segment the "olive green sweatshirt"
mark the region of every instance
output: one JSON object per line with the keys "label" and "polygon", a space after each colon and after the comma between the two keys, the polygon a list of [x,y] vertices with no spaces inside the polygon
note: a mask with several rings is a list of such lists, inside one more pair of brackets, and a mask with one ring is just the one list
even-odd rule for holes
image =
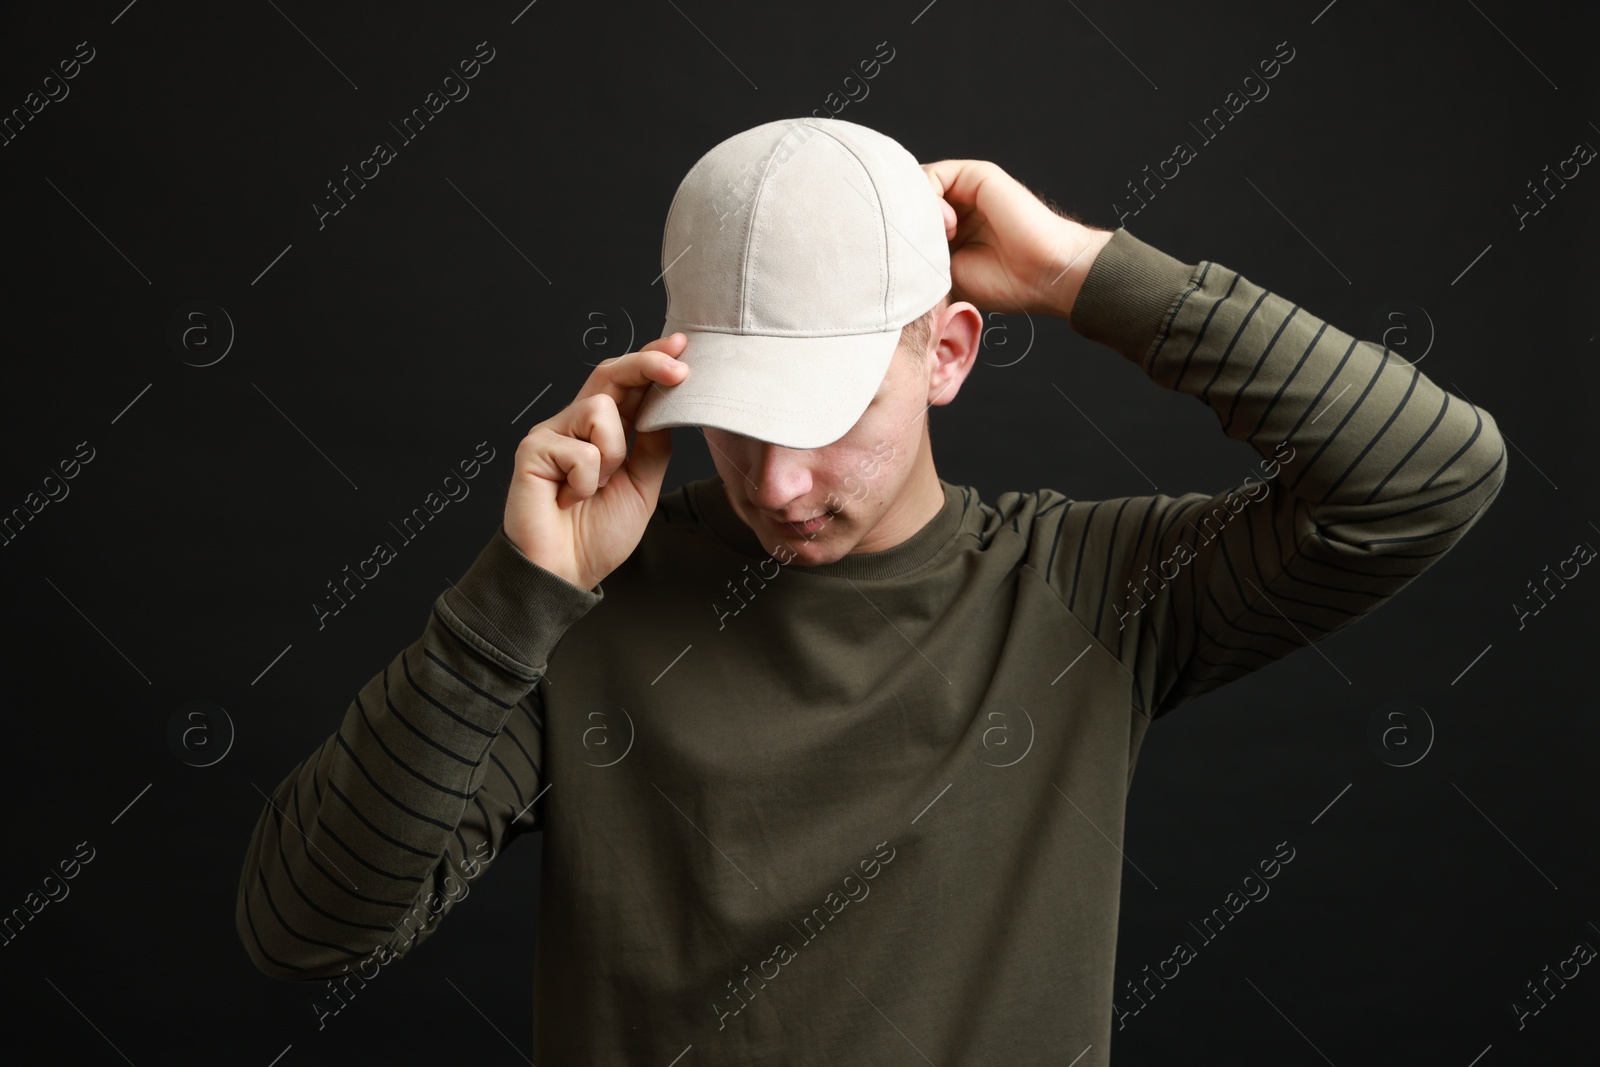
{"label": "olive green sweatshirt", "polygon": [[504,849],[533,831],[544,831],[532,991],[535,1064],[1108,1064],[1126,796],[1143,738],[1155,718],[1363,617],[1441,557],[1475,524],[1502,487],[1507,456],[1494,420],[1380,345],[1354,338],[1216,262],[1182,263],[1120,229],[1097,256],[1071,314],[1074,328],[1137,364],[1154,382],[1208,404],[1224,433],[1259,452],[1257,473],[1226,491],[1078,501],[1055,489],[1004,492],[992,502],[944,480],[944,508],[901,545],[808,568],[773,559],[731,508],[716,477],[665,492],[636,552],[592,591],[534,565],[497,529],[465,574],[436,598],[420,635],[358,691],[330,738],[278,783],[248,845],[237,900],[237,931],[256,967],[274,978],[316,981],[311,1009],[323,1024],[358,987],[431,935]]}

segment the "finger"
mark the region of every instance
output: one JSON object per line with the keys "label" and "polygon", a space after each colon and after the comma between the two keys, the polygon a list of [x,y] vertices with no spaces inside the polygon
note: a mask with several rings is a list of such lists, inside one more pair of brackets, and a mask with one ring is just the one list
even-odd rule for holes
{"label": "finger", "polygon": [[943,198],[948,187],[954,183],[955,175],[960,171],[960,160],[940,160],[922,164],[922,168],[930,183],[936,195]]}
{"label": "finger", "polygon": [[959,214],[975,205],[978,188],[987,176],[998,169],[995,164],[984,160],[948,159],[925,164],[925,170],[940,196],[953,205]]}
{"label": "finger", "polygon": [[613,401],[597,398],[590,398],[573,406],[574,419],[564,431],[567,435],[587,441],[600,451],[595,475],[597,488],[605,485],[614,471],[624,463],[627,457],[627,427]]}
{"label": "finger", "polygon": [[953,238],[957,227],[957,216],[955,210],[943,196],[943,183],[937,172],[933,170],[934,164],[921,164],[922,168],[940,204],[942,217],[944,222],[945,235],[947,242]]}
{"label": "finger", "polygon": [[637,409],[637,393],[630,398],[630,390],[642,390],[657,382],[666,385],[676,385],[687,375],[687,367],[677,361],[687,345],[687,337],[680,332],[653,341],[634,352],[602,361],[597,365],[575,397],[575,401],[599,394],[609,395],[621,408],[632,399],[631,407]]}
{"label": "finger", "polygon": [[598,477],[600,462],[600,451],[594,444],[577,437],[557,433],[547,441],[538,442],[530,454],[529,472],[535,476],[553,484],[556,490],[556,503],[564,509],[579,501],[592,497],[598,490]]}
{"label": "finger", "polygon": [[[1019,182],[989,160],[940,160],[932,165],[934,177],[944,186],[944,200],[955,209],[955,217],[969,233],[979,224],[973,220],[979,217],[978,199],[985,182],[1000,187]],[[986,204],[985,214],[993,207]]]}
{"label": "finger", "polygon": [[[657,365],[646,368],[645,373],[652,378],[639,386],[629,386],[624,391],[622,399],[617,401],[617,409],[629,430],[632,430],[645,399],[654,392],[660,397],[665,397],[664,389],[681,384],[689,370],[688,365],[675,360],[662,362],[657,356]],[[671,415],[671,405],[669,397],[667,415]]]}
{"label": "finger", "polygon": [[[614,401],[598,394],[581,401],[576,401],[547,421],[536,426],[524,439],[518,450],[529,448],[534,472],[543,477],[558,480],[567,477],[574,468],[575,457],[582,460],[580,472],[587,484],[582,486],[573,480],[574,489],[585,490],[584,495],[591,495],[626,458],[626,430],[616,411]],[[537,459],[542,454],[553,458],[545,461]]]}

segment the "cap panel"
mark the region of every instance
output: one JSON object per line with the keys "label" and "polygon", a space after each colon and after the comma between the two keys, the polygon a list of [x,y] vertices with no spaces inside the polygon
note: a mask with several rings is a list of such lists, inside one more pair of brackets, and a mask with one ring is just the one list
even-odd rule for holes
{"label": "cap panel", "polygon": [[683,178],[674,197],[664,232],[661,256],[662,279],[667,293],[668,331],[693,328],[737,329],[744,295],[743,261],[756,193],[788,124],[780,119],[731,136],[704,154]]}
{"label": "cap panel", "polygon": [[754,204],[743,282],[745,289],[744,327],[753,332],[816,336],[885,331],[890,327],[885,315],[888,270],[883,217],[871,178],[859,160],[829,136],[814,136],[781,165],[770,165]]}
{"label": "cap panel", "polygon": [[900,327],[923,314],[950,290],[949,251],[939,199],[919,162],[903,145],[878,131],[843,120],[807,120],[860,160],[873,185],[870,189],[856,189],[857,194],[870,197],[881,206],[888,274],[884,322]]}

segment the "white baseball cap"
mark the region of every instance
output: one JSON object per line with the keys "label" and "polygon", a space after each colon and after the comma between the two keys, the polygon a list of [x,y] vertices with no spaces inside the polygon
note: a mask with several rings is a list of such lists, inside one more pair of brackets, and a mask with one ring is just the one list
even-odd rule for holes
{"label": "white baseball cap", "polygon": [[768,122],[728,138],[700,157],[681,182],[668,213],[661,255],[668,310],[662,336],[681,331],[688,339],[680,358],[692,372],[677,386],[652,385],[638,410],[635,427],[646,432],[677,426],[707,426],[796,449],[822,447],[844,436],[865,411],[891,365],[902,327],[930,310],[950,290],[949,253],[940,201],[917,160],[898,142],[872,129],[845,120],[804,117]]}

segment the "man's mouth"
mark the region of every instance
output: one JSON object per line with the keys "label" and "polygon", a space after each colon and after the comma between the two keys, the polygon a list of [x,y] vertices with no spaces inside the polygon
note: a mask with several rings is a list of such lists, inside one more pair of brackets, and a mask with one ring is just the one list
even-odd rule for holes
{"label": "man's mouth", "polygon": [[822,528],[833,517],[833,513],[826,511],[812,519],[802,521],[785,519],[780,517],[768,515],[769,520],[776,526],[804,534],[813,533]]}
{"label": "man's mouth", "polygon": [[786,526],[791,530],[796,530],[800,533],[814,533],[827,525],[827,521],[831,517],[825,513],[805,522],[793,522],[782,517],[772,521],[779,526]]}

